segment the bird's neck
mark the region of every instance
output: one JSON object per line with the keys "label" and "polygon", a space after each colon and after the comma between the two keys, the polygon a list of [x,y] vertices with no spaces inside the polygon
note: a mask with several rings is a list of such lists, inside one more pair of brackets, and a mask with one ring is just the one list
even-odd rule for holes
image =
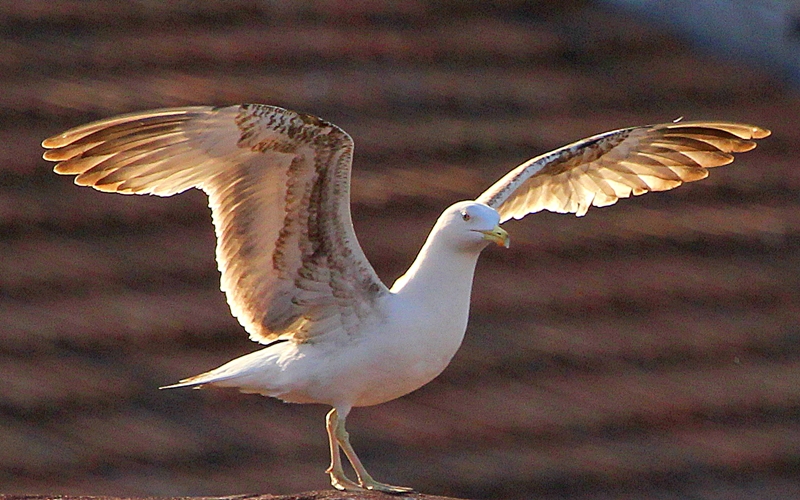
{"label": "bird's neck", "polygon": [[395,294],[407,296],[423,302],[428,301],[448,307],[452,311],[440,311],[456,313],[460,309],[468,311],[474,273],[481,248],[477,248],[472,251],[455,250],[446,247],[446,243],[439,241],[433,233],[428,239],[408,271],[393,284],[392,290]]}

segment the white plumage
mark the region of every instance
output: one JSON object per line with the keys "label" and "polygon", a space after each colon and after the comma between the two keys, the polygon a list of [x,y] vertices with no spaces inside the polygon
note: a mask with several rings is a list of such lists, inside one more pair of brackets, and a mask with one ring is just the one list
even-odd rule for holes
{"label": "white plumage", "polygon": [[[474,269],[480,252],[490,241],[507,247],[509,238],[499,223],[541,210],[582,214],[591,206],[607,206],[626,196],[670,189],[707,176],[707,169],[732,162],[732,153],[750,150],[770,131],[756,126],[721,122],[688,122],[622,129],[588,138],[526,162],[510,172],[473,201],[456,202],[440,216],[411,268],[389,289],[377,277],[356,240],[350,216],[349,191],[353,141],[342,129],[315,117],[265,105],[246,105],[221,108],[189,107],[133,113],[78,127],[43,141],[45,159],[58,162],[55,172],[76,176],[75,182],[103,191],[168,196],[196,187],[208,193],[217,239],[217,255],[222,287],[232,311],[254,340],[267,347],[169,387],[210,385],[235,388],[298,403],[322,403],[333,407],[326,420],[331,452],[330,479],[337,489],[370,489],[398,493],[411,490],[376,482],[364,468],[349,443],[344,421],[352,407],[378,404],[405,395],[434,379],[448,364],[461,344],[466,329]],[[340,447],[356,470],[357,482],[345,477],[340,457]]]}

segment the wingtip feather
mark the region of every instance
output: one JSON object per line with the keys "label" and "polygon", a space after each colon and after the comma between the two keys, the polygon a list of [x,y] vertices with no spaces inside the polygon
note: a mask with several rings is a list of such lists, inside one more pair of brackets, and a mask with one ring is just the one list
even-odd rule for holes
{"label": "wingtip feather", "polygon": [[[51,149],[58,148],[69,143],[69,140],[65,138],[65,134],[62,133],[58,135],[47,138],[42,141],[41,146],[46,149]],[[49,151],[45,153],[46,155]]]}
{"label": "wingtip feather", "polygon": [[756,126],[753,126],[753,129],[752,138],[759,139],[761,139],[770,136],[772,132],[769,129]]}

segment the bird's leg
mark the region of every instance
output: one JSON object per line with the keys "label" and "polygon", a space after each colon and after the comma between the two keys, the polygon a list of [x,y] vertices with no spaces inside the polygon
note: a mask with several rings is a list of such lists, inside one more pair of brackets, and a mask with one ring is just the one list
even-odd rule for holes
{"label": "bird's leg", "polygon": [[365,490],[354,482],[347,478],[343,469],[340,454],[338,441],[336,435],[336,428],[338,424],[338,414],[335,408],[326,415],[326,428],[329,440],[331,456],[331,465],[325,472],[329,474],[332,486],[337,489],[342,491]]}
{"label": "bird's leg", "polygon": [[[345,422],[346,416],[341,416],[334,410],[328,415],[335,420],[334,435],[336,440],[347,457],[356,472],[361,489],[371,490],[394,494],[409,493],[415,491],[411,488],[389,485],[374,480],[366,470],[349,442],[349,435],[345,428]],[[332,479],[334,474],[331,474]]]}

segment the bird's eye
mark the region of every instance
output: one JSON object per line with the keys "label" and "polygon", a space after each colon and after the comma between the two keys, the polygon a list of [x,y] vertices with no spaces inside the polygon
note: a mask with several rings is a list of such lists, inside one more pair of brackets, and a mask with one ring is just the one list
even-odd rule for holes
{"label": "bird's eye", "polygon": [[471,216],[465,211],[464,210],[461,214],[464,221],[469,221],[471,218]]}

